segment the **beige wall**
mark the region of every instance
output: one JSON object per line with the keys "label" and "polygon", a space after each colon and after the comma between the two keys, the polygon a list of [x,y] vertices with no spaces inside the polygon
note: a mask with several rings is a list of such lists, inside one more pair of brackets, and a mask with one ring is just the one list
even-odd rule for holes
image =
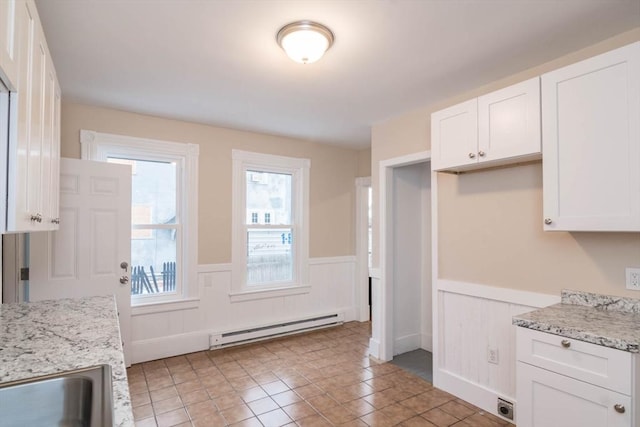
{"label": "beige wall", "polygon": [[[546,233],[542,231],[542,176],[541,163],[530,165],[480,171],[459,176],[438,173],[438,223],[439,278],[553,294],[565,288],[636,297],[640,294],[625,290],[624,267],[640,266],[640,233]],[[430,114],[440,109],[632,42],[640,39],[640,27],[590,47],[433,105],[413,111],[374,126],[372,130],[372,171],[374,198],[374,265],[378,266],[378,170],[380,161],[402,155],[430,149]]]}
{"label": "beige wall", "polygon": [[367,177],[371,176],[371,148],[367,149],[361,150],[358,153],[358,166],[357,177]]}
{"label": "beige wall", "polygon": [[310,257],[321,257],[355,255],[354,232],[355,190],[354,181],[360,167],[362,152],[288,138],[241,131],[149,116],[67,102],[62,103],[62,142],[61,153],[63,157],[80,158],[79,130],[83,129],[116,134],[179,142],[200,144],[199,171],[199,264],[231,263],[231,179],[232,173],[231,150],[236,149],[311,159],[310,184]]}

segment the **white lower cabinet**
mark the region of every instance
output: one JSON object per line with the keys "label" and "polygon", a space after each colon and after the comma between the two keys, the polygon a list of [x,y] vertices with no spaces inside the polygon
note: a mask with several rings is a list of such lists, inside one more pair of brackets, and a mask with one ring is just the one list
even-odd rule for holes
{"label": "white lower cabinet", "polygon": [[517,344],[516,389],[517,404],[516,423],[518,427],[635,427],[638,421],[636,392],[637,362],[636,356],[630,353],[524,328],[517,328]]}

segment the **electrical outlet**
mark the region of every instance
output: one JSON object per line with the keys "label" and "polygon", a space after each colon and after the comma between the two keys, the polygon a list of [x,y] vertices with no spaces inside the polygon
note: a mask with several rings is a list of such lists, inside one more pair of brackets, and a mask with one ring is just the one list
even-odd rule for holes
{"label": "electrical outlet", "polygon": [[487,358],[488,362],[494,364],[498,364],[499,359],[498,356],[498,349],[494,347],[488,347],[487,350]]}
{"label": "electrical outlet", "polygon": [[640,268],[625,268],[626,276],[626,288],[632,290],[640,290]]}

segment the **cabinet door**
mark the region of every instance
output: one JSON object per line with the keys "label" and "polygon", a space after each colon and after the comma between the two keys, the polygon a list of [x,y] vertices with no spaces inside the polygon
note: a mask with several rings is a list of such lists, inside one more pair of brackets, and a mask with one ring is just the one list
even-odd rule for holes
{"label": "cabinet door", "polygon": [[432,170],[440,170],[458,167],[477,163],[478,126],[477,115],[477,98],[436,112],[431,115],[431,138]]}
{"label": "cabinet door", "polygon": [[18,0],[2,0],[0,3],[0,80],[4,81],[11,91],[16,90],[18,71],[18,56],[16,26],[16,17],[18,5]]}
{"label": "cabinet door", "polygon": [[27,189],[28,193],[27,212],[38,217],[35,227],[36,230],[46,229],[44,225],[46,220],[44,210],[43,197],[46,190],[42,185],[44,172],[48,171],[45,142],[45,109],[46,99],[45,88],[47,76],[47,51],[43,33],[39,25],[37,24],[35,42],[33,46],[32,89],[31,94],[32,100],[30,118],[29,151],[29,157],[27,165]]}
{"label": "cabinet door", "polygon": [[16,13],[17,40],[19,52],[18,85],[18,94],[14,110],[17,114],[17,131],[15,135],[10,135],[8,161],[8,171],[7,231],[30,231],[36,229],[36,222],[30,219],[34,213],[29,212],[29,192],[28,177],[29,163],[31,155],[31,116],[33,109],[32,91],[33,87],[33,56],[38,26],[34,5],[30,2],[19,1]]}
{"label": "cabinet door", "polygon": [[56,217],[52,211],[52,199],[56,197],[52,190],[53,164],[55,155],[54,148],[54,128],[55,114],[56,92],[56,77],[50,55],[47,55],[46,72],[44,84],[43,114],[42,133],[42,148],[41,159],[42,171],[40,187],[42,189],[41,193],[43,217],[42,229],[49,230],[54,230]]}
{"label": "cabinet door", "polygon": [[640,231],[640,118],[640,41],[632,44],[549,73],[542,76],[543,160],[545,230],[590,231]]}
{"label": "cabinet door", "polygon": [[60,159],[61,105],[61,91],[57,79],[55,82],[55,89],[53,105],[53,128],[52,143],[51,166],[51,180],[49,185],[51,196],[49,202],[50,210],[50,214],[52,221],[50,229],[55,230],[59,230],[60,218],[59,208],[60,190]]}
{"label": "cabinet door", "polygon": [[[631,427],[631,397],[621,394],[523,363],[517,362],[517,427]],[[615,405],[622,405],[618,407],[623,413],[618,412]]]}
{"label": "cabinet door", "polygon": [[540,106],[540,87],[539,76],[531,79],[488,94],[478,98],[478,127],[479,131],[478,144],[478,157],[480,163],[524,156],[539,155],[541,151]]}

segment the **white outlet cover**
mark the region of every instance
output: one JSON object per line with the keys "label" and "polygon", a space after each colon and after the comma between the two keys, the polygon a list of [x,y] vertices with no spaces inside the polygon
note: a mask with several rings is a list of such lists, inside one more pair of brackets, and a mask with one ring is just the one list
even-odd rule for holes
{"label": "white outlet cover", "polygon": [[626,288],[632,290],[636,290],[640,291],[640,268],[625,268],[626,282]]}
{"label": "white outlet cover", "polygon": [[498,349],[489,347],[487,350],[487,361],[490,363],[494,364],[498,364],[499,360]]}

